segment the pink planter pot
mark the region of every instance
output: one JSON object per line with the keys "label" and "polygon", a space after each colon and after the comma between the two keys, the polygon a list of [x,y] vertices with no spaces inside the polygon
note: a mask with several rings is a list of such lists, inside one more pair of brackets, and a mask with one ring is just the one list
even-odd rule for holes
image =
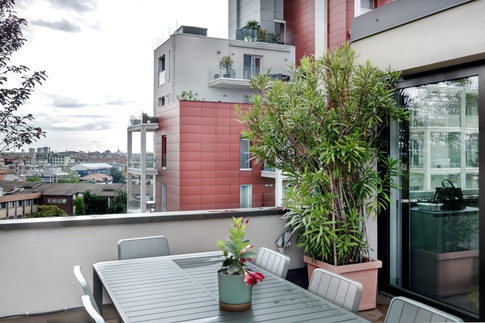
{"label": "pink planter pot", "polygon": [[344,276],[360,282],[363,286],[363,293],[359,307],[359,311],[377,308],[376,307],[377,287],[377,281],[378,269],[382,267],[382,262],[378,260],[350,265],[334,266],[330,264],[316,260],[314,263],[310,256],[304,256],[304,260],[307,265],[309,282],[313,273],[316,268],[321,268]]}

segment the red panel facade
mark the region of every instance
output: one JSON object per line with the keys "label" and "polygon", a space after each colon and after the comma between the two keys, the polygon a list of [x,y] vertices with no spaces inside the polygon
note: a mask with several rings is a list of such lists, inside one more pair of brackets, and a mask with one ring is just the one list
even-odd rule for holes
{"label": "red panel facade", "polygon": [[[284,17],[287,24],[287,43],[296,46],[296,62],[298,63],[302,56],[315,53],[315,0],[285,0],[284,5],[285,10]],[[328,17],[327,21],[328,31],[328,42],[327,47],[331,48],[337,46],[341,45],[350,40],[350,29],[351,21],[354,16],[354,0],[328,0]],[[391,0],[374,0],[374,7],[377,8],[393,1]]]}
{"label": "red panel facade", "polygon": [[287,43],[295,46],[296,62],[297,64],[304,55],[312,55],[315,51],[315,0],[303,0],[299,1],[289,0],[284,0],[284,18],[287,24]]}
{"label": "red panel facade", "polygon": [[[252,207],[274,206],[274,179],[261,177],[262,166],[254,164],[250,170],[240,170],[240,134],[243,128],[234,112],[234,103],[227,103],[200,101],[180,101],[163,108],[159,114],[159,129],[156,134],[156,148],[157,160],[161,160],[161,136],[167,136],[167,169],[160,169],[157,179],[158,188],[165,182],[167,187],[167,211],[217,209],[240,208],[240,186],[245,184],[252,185]],[[156,209],[161,210],[161,193],[156,199]]]}
{"label": "red panel facade", "polygon": [[354,0],[328,0],[328,47],[330,48],[341,45],[350,40],[350,35],[349,33],[351,20],[354,15]]}

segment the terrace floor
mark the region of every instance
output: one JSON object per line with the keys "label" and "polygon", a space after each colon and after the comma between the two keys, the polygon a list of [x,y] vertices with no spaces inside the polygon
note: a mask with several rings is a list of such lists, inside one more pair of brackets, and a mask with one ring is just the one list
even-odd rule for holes
{"label": "terrace floor", "polygon": [[[83,323],[91,322],[84,309],[80,308],[81,309],[76,309],[26,317],[6,318],[0,320],[1,323],[62,323],[66,322],[75,323]],[[385,318],[390,301],[390,298],[382,294],[378,293],[377,300],[377,306],[375,309],[359,312],[360,316],[372,322],[379,323],[383,323]],[[306,274],[306,269],[290,270],[287,277],[288,280],[304,288],[308,287],[308,280]],[[105,305],[103,308],[103,315],[107,323],[118,323],[117,314],[115,308],[110,305]]]}

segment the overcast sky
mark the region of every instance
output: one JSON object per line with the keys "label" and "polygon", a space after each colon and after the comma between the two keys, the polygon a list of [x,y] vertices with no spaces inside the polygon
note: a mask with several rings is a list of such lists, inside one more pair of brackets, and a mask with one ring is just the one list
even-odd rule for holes
{"label": "overcast sky", "polygon": [[227,38],[227,0],[16,0],[16,9],[18,16],[27,19],[28,25],[23,31],[27,42],[13,57],[13,62],[28,66],[32,71],[45,70],[49,78],[41,86],[37,87],[30,100],[19,111],[23,113],[32,113],[35,118],[33,125],[39,126],[46,131],[46,136],[33,145],[23,147],[27,152],[29,147],[49,147],[54,151],[76,150],[93,151],[117,150],[126,151],[126,130],[130,116],[146,112],[151,115],[153,111],[153,50],[169,37],[178,26],[187,25],[208,28],[208,36],[213,37]]}

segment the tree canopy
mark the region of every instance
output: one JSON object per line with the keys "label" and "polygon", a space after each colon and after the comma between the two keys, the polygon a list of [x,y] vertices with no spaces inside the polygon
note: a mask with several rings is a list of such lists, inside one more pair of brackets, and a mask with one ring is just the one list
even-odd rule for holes
{"label": "tree canopy", "polygon": [[67,214],[61,209],[58,206],[54,205],[39,205],[38,207],[38,211],[33,214],[33,217],[50,217],[63,216],[67,216]]}
{"label": "tree canopy", "polygon": [[[15,148],[19,148],[26,144],[31,144],[41,138],[41,136],[45,137],[45,132],[39,127],[32,126],[30,123],[34,119],[33,115],[29,113],[24,115],[19,114],[18,110],[30,97],[36,85],[40,85],[47,77],[45,71],[38,71],[29,74],[29,68],[23,65],[12,65],[10,62],[12,55],[22,47],[26,41],[23,37],[21,27],[26,26],[27,22],[24,18],[19,18],[13,8],[15,3],[14,0],[2,0],[0,3],[0,102],[1,106],[0,113],[0,152]],[[19,79],[20,76],[20,84],[16,85],[12,78]]]}

